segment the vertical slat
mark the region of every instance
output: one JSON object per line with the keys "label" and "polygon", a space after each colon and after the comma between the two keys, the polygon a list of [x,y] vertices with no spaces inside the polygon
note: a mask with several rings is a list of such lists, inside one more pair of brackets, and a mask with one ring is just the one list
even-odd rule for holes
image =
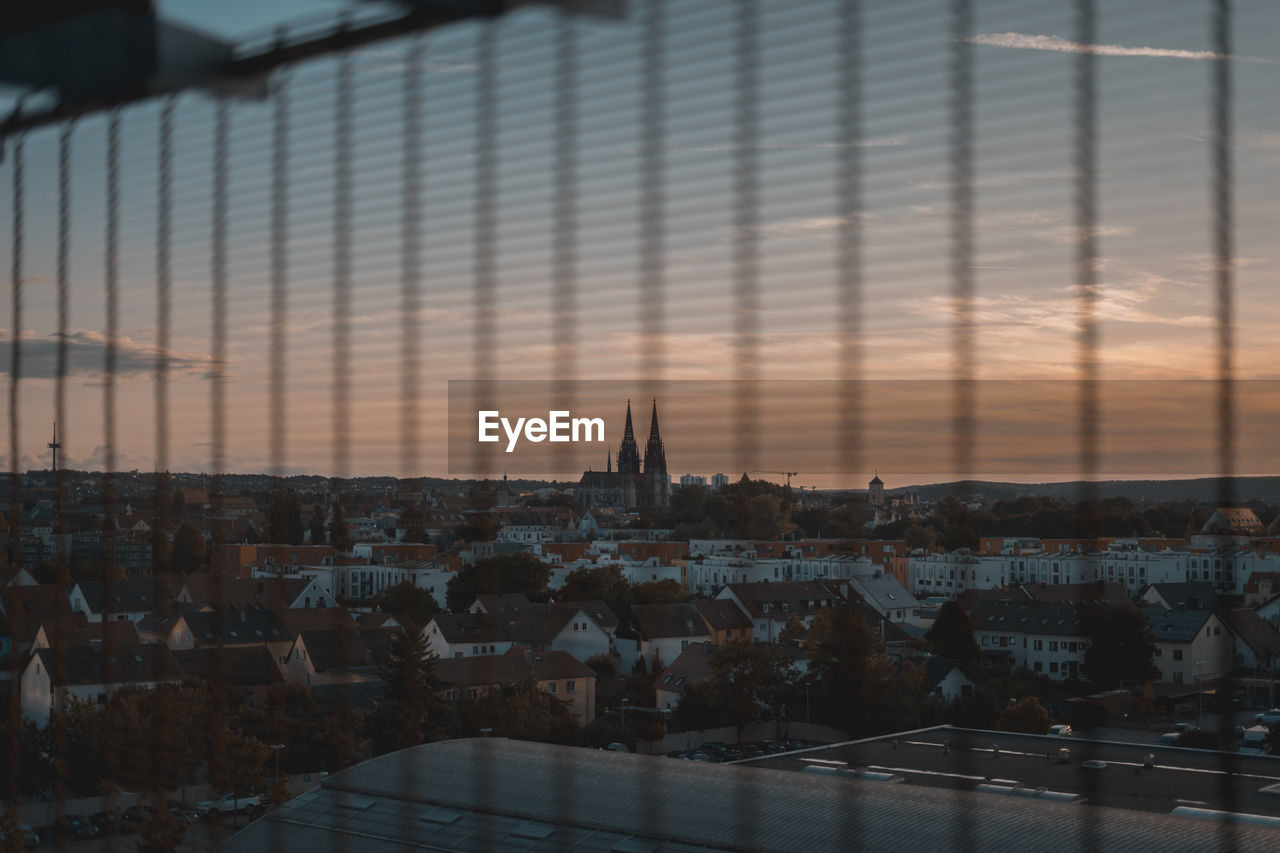
{"label": "vertical slat", "polygon": [[[973,52],[970,40],[973,24],[972,0],[950,0],[950,92],[949,115],[950,218],[949,271],[951,287],[952,331],[952,467],[958,490],[973,474],[974,404],[975,378],[973,316],[973,134]],[[976,849],[976,828],[974,814],[960,799],[963,795],[958,792],[954,801],[957,849]],[[962,731],[956,733],[954,748],[958,748],[960,772],[970,776],[974,761],[970,737]]]}
{"label": "vertical slat", "polygon": [[[1079,497],[1081,525],[1078,533],[1086,542],[1099,536],[1096,479],[1098,474],[1099,360],[1097,351],[1099,334],[1096,312],[1098,296],[1097,275],[1096,122],[1096,56],[1090,50],[1082,50],[1075,55],[1074,93],[1073,190],[1075,237],[1076,244],[1075,273],[1079,322],[1077,361],[1079,404],[1078,421]],[[1075,0],[1076,43],[1092,46],[1096,37],[1094,0]],[[1077,824],[1082,847],[1087,850],[1098,849],[1098,822],[1082,814]],[[1098,785],[1098,775],[1081,769],[1078,774],[1086,801],[1096,801]],[[1082,547],[1083,579],[1093,578],[1099,565],[1091,547]],[[1080,751],[1080,762],[1096,759],[1097,748],[1091,739],[1086,739]]]}
{"label": "vertical slat", "polygon": [[642,25],[641,113],[640,202],[640,285],[639,300],[641,337],[640,374],[647,379],[661,378],[665,366],[665,301],[666,297],[665,262],[665,155],[666,136],[664,63],[665,55],[667,0],[652,0],[647,4]]}
{"label": "vertical slat", "polygon": [[269,396],[270,410],[268,414],[270,427],[269,468],[273,477],[280,478],[284,474],[287,420],[286,357],[288,265],[289,121],[288,81],[280,78],[276,83],[273,101],[270,274],[271,300],[270,311]]}
{"label": "vertical slat", "polygon": [[747,473],[757,469],[760,361],[759,212],[758,133],[759,85],[759,9],[756,0],[738,0],[735,4],[735,29],[734,113],[735,135],[733,172],[734,182],[734,232],[733,275],[735,302],[734,311],[734,354],[736,378],[740,384],[735,405],[734,430],[734,453],[737,466]]}
{"label": "vertical slat", "polygon": [[[22,485],[20,469],[19,432],[20,390],[22,361],[21,332],[23,325],[23,293],[22,289],[24,236],[24,151],[25,139],[20,135],[13,140],[12,186],[11,191],[12,225],[11,246],[11,346],[8,397],[9,412],[8,425],[9,440],[10,498],[9,515],[10,565],[22,569],[21,523],[22,519]],[[17,820],[21,777],[21,745],[20,736],[22,717],[19,690],[11,690],[9,707],[9,744],[10,766],[6,814],[15,824]],[[11,684],[19,684],[22,677],[17,654],[10,654]]]}
{"label": "vertical slat", "polygon": [[[105,248],[106,332],[104,364],[103,420],[104,426],[104,516],[106,523],[104,542],[106,553],[104,587],[105,598],[103,620],[111,619],[116,597],[117,539],[115,514],[116,492],[116,380],[119,327],[119,271],[118,267],[120,188],[120,112],[117,108],[108,115],[106,149],[106,231]],[[108,714],[104,730],[104,750],[108,793],[105,804],[109,811],[113,805],[111,792],[115,781],[120,778],[119,767],[121,743],[117,742],[115,729]],[[106,683],[113,683],[115,665],[114,650],[111,635],[104,631],[102,646],[104,679]]]}
{"label": "vertical slat", "polygon": [[[861,341],[863,329],[862,179],[863,17],[863,0],[839,0],[836,12],[838,28],[837,97],[836,111],[838,124],[836,176],[836,189],[838,205],[836,295],[839,308],[838,327],[840,397],[839,474],[848,475],[861,470],[863,445],[863,351]],[[848,850],[861,847],[858,837],[861,810],[857,786],[849,786],[841,805],[841,846]]]}
{"label": "vertical slat", "polygon": [[[1237,497],[1234,481],[1236,471],[1234,357],[1234,191],[1233,155],[1232,6],[1230,0],[1213,0],[1211,15],[1212,45],[1217,58],[1210,63],[1212,77],[1211,100],[1212,143],[1211,147],[1213,278],[1216,305],[1218,418],[1218,502],[1220,506],[1231,506]],[[1220,725],[1218,736],[1221,750],[1221,794],[1224,811],[1236,811],[1236,754],[1228,751],[1232,744],[1234,681],[1229,670],[1220,682],[1215,696]],[[1234,849],[1238,829],[1235,824],[1224,821],[1220,826],[1220,841],[1225,849]],[[1235,583],[1235,561],[1229,560],[1229,575],[1223,581]],[[1198,686],[1202,692],[1204,687],[1202,679]]]}
{"label": "vertical slat", "polygon": [[401,328],[400,355],[400,469],[402,477],[416,477],[421,473],[418,447],[420,428],[420,350],[418,341],[421,328],[421,248],[423,125],[423,94],[422,67],[425,55],[425,43],[419,38],[414,40],[407,51],[403,82],[403,113],[401,211]]}
{"label": "vertical slat", "polygon": [[352,187],[352,60],[350,54],[344,53],[338,58],[335,85],[335,99],[333,253],[333,298],[332,311],[333,333],[332,392],[333,420],[332,425],[333,473],[340,479],[350,475],[350,354]]}
{"label": "vertical slat", "polygon": [[[738,0],[735,4],[734,129],[735,137],[733,170],[734,238],[733,270],[734,294],[734,360],[738,387],[734,415],[734,455],[737,466],[745,472],[757,471],[760,359],[759,206],[759,158],[758,143],[760,90],[759,79],[759,5],[756,0]],[[738,839],[745,845],[751,843],[756,834],[758,789],[752,777],[744,774],[737,786],[736,799]]]}

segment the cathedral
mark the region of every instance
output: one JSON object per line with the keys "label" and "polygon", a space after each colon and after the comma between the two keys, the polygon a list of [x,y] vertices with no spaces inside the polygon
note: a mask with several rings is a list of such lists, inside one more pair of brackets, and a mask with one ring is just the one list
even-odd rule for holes
{"label": "cathedral", "polygon": [[643,468],[638,444],[634,433],[630,401],[628,400],[625,426],[615,471],[611,459],[607,458],[605,472],[588,471],[583,474],[575,493],[575,501],[584,508],[606,508],[621,511],[669,506],[671,489],[663,442],[660,436],[656,400],[653,404],[650,431],[643,458]]}

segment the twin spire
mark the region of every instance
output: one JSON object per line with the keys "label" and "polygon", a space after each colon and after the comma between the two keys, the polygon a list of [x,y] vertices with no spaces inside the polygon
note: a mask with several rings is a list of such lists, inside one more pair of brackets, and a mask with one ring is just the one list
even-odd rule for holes
{"label": "twin spire", "polygon": [[[630,400],[628,399],[624,433],[617,459],[617,472],[624,474],[641,474],[641,459],[634,431]],[[665,454],[660,436],[655,398],[653,402],[650,433],[644,457],[644,470],[651,471],[661,469],[665,470]]]}

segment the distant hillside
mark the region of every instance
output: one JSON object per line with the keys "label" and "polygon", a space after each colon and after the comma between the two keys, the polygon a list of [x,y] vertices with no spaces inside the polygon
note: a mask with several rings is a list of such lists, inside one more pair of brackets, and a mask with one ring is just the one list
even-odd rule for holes
{"label": "distant hillside", "polygon": [[[1041,495],[1073,500],[1081,494],[1082,481],[1074,481],[1031,484],[988,481],[966,481],[962,483],[945,483],[903,487],[887,490],[890,495],[913,492],[926,501],[936,500],[956,491],[965,494],[980,493],[986,501],[1005,500],[1027,495]],[[1135,501],[1171,502],[1191,500],[1214,504],[1218,499],[1218,481],[1215,477],[1178,480],[1122,480],[1102,481],[1094,484],[1095,491],[1101,498],[1125,497]],[[1236,477],[1232,481],[1235,498],[1242,501],[1261,500],[1270,503],[1280,503],[1280,477]]]}

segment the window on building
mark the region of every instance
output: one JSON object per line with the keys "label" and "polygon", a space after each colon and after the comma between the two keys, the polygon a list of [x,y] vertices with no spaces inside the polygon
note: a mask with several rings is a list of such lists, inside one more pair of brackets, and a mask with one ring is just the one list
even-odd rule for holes
{"label": "window on building", "polygon": [[1058,662],[1052,660],[1049,664],[1049,669],[1050,673],[1057,673],[1059,668]]}
{"label": "window on building", "polygon": [[1173,661],[1183,661],[1183,653],[1181,649],[1174,649],[1173,652]]}
{"label": "window on building", "polygon": [[576,682],[572,680],[566,681],[566,693],[576,693]]}

